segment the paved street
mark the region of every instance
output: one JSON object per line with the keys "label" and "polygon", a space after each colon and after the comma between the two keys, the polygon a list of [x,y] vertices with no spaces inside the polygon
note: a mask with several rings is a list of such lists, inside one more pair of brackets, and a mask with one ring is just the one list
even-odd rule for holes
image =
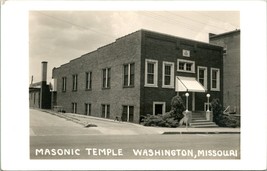
{"label": "paved street", "polygon": [[[133,124],[96,120],[92,120],[89,122],[93,122],[99,127],[93,127],[87,128],[73,122],[48,113],[35,110],[30,110],[30,136],[30,155],[31,159],[240,159],[240,141],[240,134],[185,134],[163,135],[153,129]],[[113,128],[116,133],[112,133]],[[123,131],[120,133],[117,131]]]}

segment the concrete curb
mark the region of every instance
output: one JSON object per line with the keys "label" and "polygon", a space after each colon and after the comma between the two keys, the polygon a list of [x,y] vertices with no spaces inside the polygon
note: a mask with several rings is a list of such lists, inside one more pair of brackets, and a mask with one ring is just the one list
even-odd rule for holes
{"label": "concrete curb", "polygon": [[226,132],[224,131],[220,132],[219,131],[217,132],[218,131],[214,132],[210,131],[212,132],[206,131],[208,132],[203,131],[205,132],[196,131],[190,132],[191,131],[185,132],[187,131],[183,131],[179,132],[165,132],[161,133],[164,135],[169,134],[240,134],[240,132]]}

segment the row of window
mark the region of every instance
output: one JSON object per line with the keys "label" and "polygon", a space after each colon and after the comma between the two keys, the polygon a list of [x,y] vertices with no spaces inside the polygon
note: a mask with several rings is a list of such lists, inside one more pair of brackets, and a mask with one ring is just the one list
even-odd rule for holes
{"label": "row of window", "polygon": [[[145,72],[145,86],[150,87],[158,87],[158,60],[146,59]],[[163,67],[162,65],[163,70],[162,75],[162,87],[165,88],[174,88],[174,80],[175,76],[174,69],[174,62],[169,62],[163,61]],[[177,62],[177,71],[182,72],[184,72],[195,73],[195,61],[183,60],[178,59]],[[211,85],[211,90],[215,91],[219,91],[220,89],[220,69],[216,68],[211,68],[211,73],[210,71],[211,77],[210,76],[211,80],[210,79]],[[207,90],[207,67],[198,66],[197,71],[198,80]]]}
{"label": "row of window", "polygon": [[[121,118],[112,118],[114,119],[118,119],[122,121],[133,122],[134,110],[134,106],[130,106],[124,105],[122,107],[122,113]],[[108,104],[102,104],[101,107],[101,117],[104,118],[110,118],[110,105]],[[90,116],[92,113],[91,114],[92,107],[91,103],[85,103],[84,106],[84,115],[86,115]],[[78,113],[77,110],[77,103],[72,103],[72,113]]]}
{"label": "row of window", "polygon": [[[145,86],[150,87],[158,87],[158,60],[146,59],[145,70]],[[163,61],[162,84],[162,88],[174,88],[174,81],[175,75],[174,66],[174,62]],[[134,87],[135,68],[135,64],[133,63],[123,65],[123,87]],[[195,73],[195,62],[193,61],[177,59],[177,71],[182,72]],[[211,85],[211,90],[218,91],[220,90],[220,69],[216,68],[211,68],[211,81],[210,79]],[[103,68],[102,71],[102,88],[106,89],[110,88],[111,78],[111,68]],[[198,80],[207,90],[207,67],[198,66],[197,70]],[[85,81],[85,89],[89,91],[92,87],[92,72],[86,72]],[[72,90],[77,92],[78,86],[78,75],[76,74],[72,76]],[[65,92],[67,85],[67,77],[62,77],[62,91]]]}
{"label": "row of window", "polygon": [[[134,86],[134,82],[135,64],[133,63],[129,63],[131,64],[127,64],[123,65],[123,86],[126,87],[132,87]],[[110,88],[111,76],[111,68],[105,68],[103,69],[102,70],[102,88],[106,89]],[[85,89],[88,90],[92,89],[92,72],[86,72],[85,75]],[[78,74],[74,74],[76,75],[72,75],[72,91],[77,91],[78,89]],[[65,92],[66,92],[67,88],[67,77],[62,77],[62,91]]]}

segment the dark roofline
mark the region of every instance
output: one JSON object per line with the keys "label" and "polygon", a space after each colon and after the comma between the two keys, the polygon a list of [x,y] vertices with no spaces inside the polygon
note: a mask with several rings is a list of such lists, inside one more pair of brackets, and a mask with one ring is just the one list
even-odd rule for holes
{"label": "dark roofline", "polygon": [[143,29],[141,29],[141,31],[149,33],[156,34],[164,36],[167,36],[171,38],[178,39],[179,39],[192,42],[197,43],[198,43],[210,46],[219,47],[221,48],[222,47],[217,45],[211,44],[208,42],[207,42],[196,40],[191,39],[177,36],[172,35],[164,33],[154,31]]}
{"label": "dark roofline", "polygon": [[211,33],[209,35],[209,39],[215,38],[227,35],[236,33],[240,32],[240,29],[236,29],[236,30],[223,33],[219,34],[215,34]]}
{"label": "dark roofline", "polygon": [[180,39],[193,42],[198,43],[199,43],[215,47],[222,47],[220,46],[214,45],[207,42],[199,41],[186,38],[181,37],[168,34],[154,31],[149,30],[145,29],[140,29],[138,30],[133,32],[125,35],[121,37],[115,39],[115,41],[108,44],[102,46],[98,48],[97,49],[90,52],[84,54],[79,57],[73,59],[66,63],[59,66],[60,67],[55,67],[52,69],[56,69],[68,64],[71,62],[72,62],[85,56],[91,53],[97,52],[98,50],[113,44],[117,41],[124,38],[136,33],[140,32],[147,33],[155,34],[165,36],[167,36],[171,38]]}

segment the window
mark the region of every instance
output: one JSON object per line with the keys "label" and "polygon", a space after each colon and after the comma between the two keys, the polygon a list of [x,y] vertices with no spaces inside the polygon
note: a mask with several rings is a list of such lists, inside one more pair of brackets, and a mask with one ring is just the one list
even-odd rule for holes
{"label": "window", "polygon": [[123,106],[122,117],[121,119],[122,121],[133,122],[134,110],[134,106]]}
{"label": "window", "polygon": [[104,118],[110,118],[110,105],[106,104],[102,104],[101,107],[102,105],[102,112],[101,117]]}
{"label": "window", "polygon": [[220,69],[215,68],[211,68],[211,90],[216,91],[220,91]]}
{"label": "window", "polygon": [[91,113],[91,104],[89,103],[85,103],[85,115],[89,115],[90,117]]}
{"label": "window", "polygon": [[150,87],[157,87],[158,85],[157,86],[158,76],[158,62],[159,61],[155,60],[146,59],[145,72],[145,86]]}
{"label": "window", "polygon": [[72,113],[77,113],[77,103],[72,103]]}
{"label": "window", "polygon": [[124,87],[134,86],[134,72],[135,68],[134,68],[135,66],[133,62],[132,64],[128,64],[124,65],[124,79],[123,83]]}
{"label": "window", "polygon": [[86,72],[86,90],[90,90],[92,87],[92,72]]}
{"label": "window", "polygon": [[177,62],[178,68],[177,66],[177,71],[184,72],[195,73],[195,63],[194,61],[184,60],[178,59]]}
{"label": "window", "polygon": [[110,76],[111,78],[110,68],[107,68],[103,69],[103,73],[102,71],[103,75],[103,79],[102,88],[110,88]]}
{"label": "window", "polygon": [[71,90],[76,91],[77,91],[78,77],[78,75],[76,74],[72,76],[73,78],[73,89]]}
{"label": "window", "polygon": [[162,84],[163,82],[162,87],[165,88],[174,88],[174,63],[172,62],[163,62],[163,75],[162,77],[163,79]]}
{"label": "window", "polygon": [[62,92],[66,92],[67,78],[66,77],[62,77]]}
{"label": "window", "polygon": [[153,102],[153,115],[164,114],[165,114],[165,102]]}
{"label": "window", "polygon": [[203,88],[204,86],[206,90],[207,88],[207,67],[198,66],[198,80],[203,86]]}

